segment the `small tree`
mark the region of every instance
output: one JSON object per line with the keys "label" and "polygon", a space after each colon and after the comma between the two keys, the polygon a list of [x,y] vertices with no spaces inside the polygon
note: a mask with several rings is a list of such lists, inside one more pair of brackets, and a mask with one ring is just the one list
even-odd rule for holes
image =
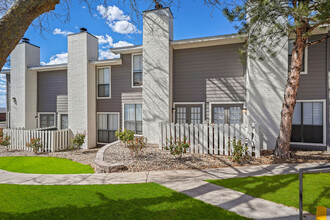
{"label": "small tree", "polygon": [[189,144],[186,137],[183,138],[183,140],[179,138],[178,137],[175,141],[172,137],[168,140],[165,141],[170,144],[169,145],[169,146],[165,148],[168,150],[170,150],[170,153],[177,158],[181,159],[183,155],[183,154],[187,153],[187,152],[189,148]]}
{"label": "small tree", "polygon": [[72,143],[71,148],[73,149],[77,149],[75,150],[81,149],[82,145],[85,143],[85,139],[86,135],[85,133],[77,133],[72,139]]}
{"label": "small tree", "polygon": [[32,149],[34,153],[34,154],[38,154],[39,150],[43,148],[43,144],[41,140],[41,138],[32,138],[29,143],[26,144],[27,147],[32,148]]}
{"label": "small tree", "polygon": [[122,131],[121,129],[117,131],[116,130],[115,135],[119,141],[120,140],[125,146],[127,146],[129,142],[134,140],[134,132],[130,130],[125,129]]}
{"label": "small tree", "polygon": [[10,140],[10,136],[5,136],[7,137],[1,137],[0,141],[0,145],[4,146],[7,151],[9,150]]}

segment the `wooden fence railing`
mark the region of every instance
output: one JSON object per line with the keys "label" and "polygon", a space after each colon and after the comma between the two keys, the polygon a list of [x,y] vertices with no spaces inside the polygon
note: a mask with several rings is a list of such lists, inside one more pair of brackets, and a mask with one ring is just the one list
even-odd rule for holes
{"label": "wooden fence railing", "polygon": [[3,129],[3,136],[10,136],[10,144],[9,149],[16,150],[21,150],[32,151],[32,149],[27,147],[26,144],[29,143],[32,138],[40,138],[43,144],[43,148],[39,152],[54,152],[69,148],[70,144],[71,134],[71,129],[61,130],[34,130],[12,129]]}
{"label": "wooden fence railing", "polygon": [[231,125],[227,124],[223,125],[211,124],[206,123],[202,124],[178,124],[163,122],[161,122],[159,126],[160,127],[159,144],[159,149],[165,149],[169,146],[171,138],[173,141],[178,139],[183,140],[184,136],[190,145],[189,152],[193,153],[204,154],[231,155],[233,151],[233,147],[234,141],[240,140],[248,148],[247,153],[256,157],[260,157],[260,150],[262,149],[263,137],[262,133],[258,125],[253,124]]}

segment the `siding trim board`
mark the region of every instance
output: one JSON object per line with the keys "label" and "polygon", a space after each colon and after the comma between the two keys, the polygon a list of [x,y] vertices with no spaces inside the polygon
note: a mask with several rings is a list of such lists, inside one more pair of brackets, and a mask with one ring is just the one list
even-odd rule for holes
{"label": "siding trim board", "polygon": [[174,111],[172,110],[171,114],[174,121],[176,117],[175,113],[176,115],[175,107],[176,109],[176,105],[202,105],[202,123],[206,122],[205,121],[205,115],[206,111],[205,110],[205,102],[173,102],[173,105]]}
{"label": "siding trim board", "polygon": [[323,104],[323,143],[313,143],[295,142],[290,142],[290,145],[299,146],[322,146],[322,147],[327,145],[326,140],[327,142],[327,123],[327,119],[326,121],[327,116],[326,115],[328,114],[326,110],[327,109],[326,106],[327,102],[326,99],[321,99],[317,100],[317,99],[315,100],[298,100],[295,102],[322,102]]}

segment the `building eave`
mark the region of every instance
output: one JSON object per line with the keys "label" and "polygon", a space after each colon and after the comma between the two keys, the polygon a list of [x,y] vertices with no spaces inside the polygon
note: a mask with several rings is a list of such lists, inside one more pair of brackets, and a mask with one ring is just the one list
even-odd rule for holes
{"label": "building eave", "polygon": [[122,59],[109,59],[107,60],[96,60],[90,61],[90,64],[98,66],[107,66],[118,65],[122,65]]}
{"label": "building eave", "polygon": [[204,47],[222,45],[231,44],[242,43],[246,41],[247,37],[246,35],[231,34],[229,35],[224,35],[208,37],[198,38],[180,40],[176,40],[171,42],[171,45],[173,49],[184,49],[193,48]]}
{"label": "building eave", "polygon": [[137,53],[141,53],[143,49],[143,46],[141,45],[137,45],[135,46],[121,47],[115,48],[111,48],[110,51],[115,54],[128,54]]}
{"label": "building eave", "polygon": [[34,66],[28,67],[29,70],[41,72],[50,71],[63,70],[67,70],[67,65],[68,67],[67,63],[65,64],[50,65],[38,66]]}
{"label": "building eave", "polygon": [[9,75],[10,73],[10,69],[4,69],[0,71],[0,74],[5,74]]}

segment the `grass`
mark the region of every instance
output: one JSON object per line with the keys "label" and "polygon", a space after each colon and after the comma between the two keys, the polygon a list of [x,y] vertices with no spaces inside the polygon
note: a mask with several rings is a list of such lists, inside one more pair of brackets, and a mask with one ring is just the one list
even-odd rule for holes
{"label": "grass", "polygon": [[81,164],[67,159],[51,157],[26,157],[20,156],[22,157],[0,157],[0,169],[9,171],[13,172],[24,173],[47,174],[75,174],[90,173],[94,173],[94,170],[88,165]]}
{"label": "grass", "polygon": [[0,219],[245,219],[245,218],[220,208],[205,203],[169,189],[154,183],[145,183],[143,184],[103,185],[67,186],[42,186],[20,185],[0,185]]}
{"label": "grass", "polygon": [[[283,175],[267,176],[255,177],[239,178],[219,180],[208,180],[208,182],[239,191],[250,195],[268,200],[288,206],[299,208],[299,178],[298,174],[291,174],[289,175]],[[303,209],[311,213],[316,214],[317,206],[325,206],[330,208],[330,173],[321,173],[317,174],[304,174],[303,185]]]}

